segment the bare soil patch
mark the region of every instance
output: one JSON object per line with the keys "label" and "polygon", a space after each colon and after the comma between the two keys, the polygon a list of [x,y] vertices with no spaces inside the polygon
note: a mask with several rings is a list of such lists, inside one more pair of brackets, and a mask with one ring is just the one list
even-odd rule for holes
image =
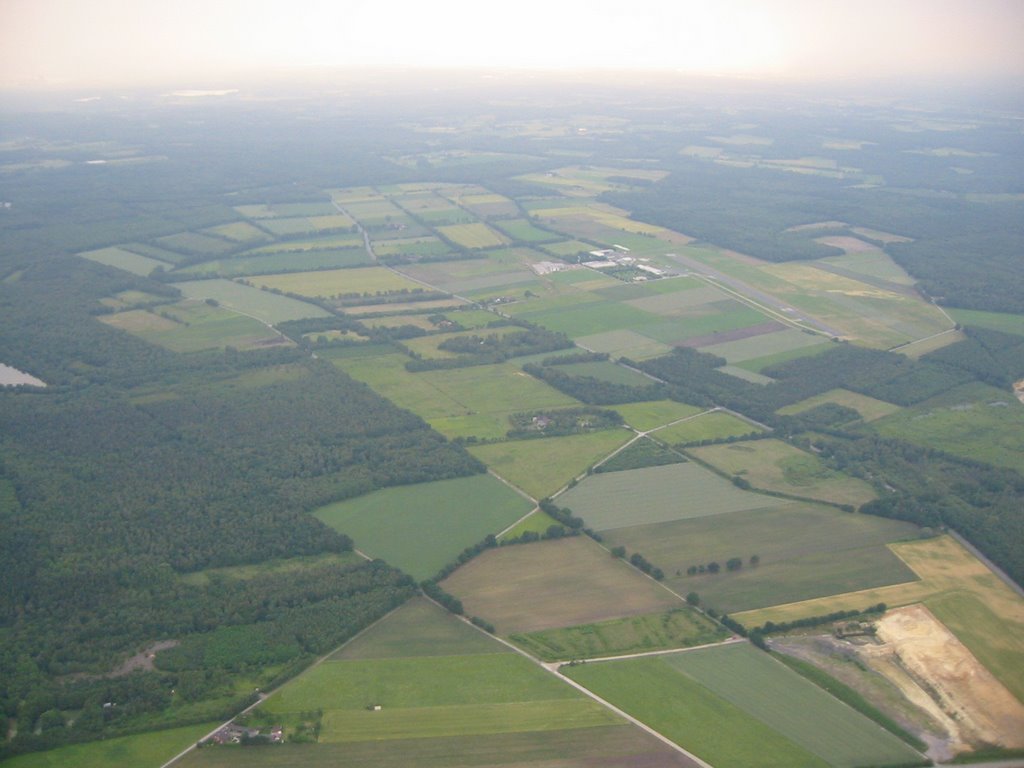
{"label": "bare soil patch", "polygon": [[127,675],[135,671],[154,671],[154,658],[158,652],[172,648],[178,645],[180,641],[176,640],[167,640],[157,642],[129,658],[109,673],[107,677],[119,677]]}
{"label": "bare soil patch", "polygon": [[924,605],[911,605],[888,612],[877,624],[879,645],[864,647],[863,652],[869,663],[892,681],[913,701],[930,713],[946,727],[952,747],[965,746],[997,745],[1006,748],[1024,748],[1024,707],[968,650]]}

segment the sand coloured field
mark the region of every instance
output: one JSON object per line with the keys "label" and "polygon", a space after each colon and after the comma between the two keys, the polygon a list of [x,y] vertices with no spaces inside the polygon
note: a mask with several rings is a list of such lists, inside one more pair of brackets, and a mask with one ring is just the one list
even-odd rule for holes
{"label": "sand coloured field", "polygon": [[[913,700],[920,699],[919,693],[912,690],[907,678],[912,679],[918,689],[926,691],[945,716],[941,719],[951,732],[952,739],[975,745],[990,744],[1010,748],[1024,748],[1024,707],[988,670],[984,668],[963,644],[922,605],[917,604],[890,611],[877,623],[877,637],[885,644],[874,649],[870,656],[881,657],[880,672],[887,673],[886,656],[892,656],[907,675],[886,674]],[[936,709],[927,707],[934,715]]]}

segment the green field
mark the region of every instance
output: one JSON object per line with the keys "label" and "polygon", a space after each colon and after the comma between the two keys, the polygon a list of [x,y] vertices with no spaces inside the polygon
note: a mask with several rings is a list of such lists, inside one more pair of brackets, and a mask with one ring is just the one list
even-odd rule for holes
{"label": "green field", "polygon": [[557,257],[572,256],[579,254],[585,254],[590,251],[594,250],[594,246],[588,243],[577,240],[565,240],[565,241],[543,245],[541,249]]}
{"label": "green field", "polygon": [[68,746],[48,751],[23,755],[4,761],[4,765],[10,768],[65,768],[70,765],[76,768],[160,768],[164,763],[214,729],[219,723],[210,722],[196,725]]}
{"label": "green field", "polygon": [[[827,345],[816,345],[808,347],[804,347],[757,357],[743,361],[734,367],[755,373],[759,372],[768,367],[799,358],[813,356],[827,352],[834,347]],[[767,383],[766,380],[760,383]]]}
{"label": "green field", "polygon": [[359,635],[330,657],[331,660],[345,660],[391,658],[406,658],[420,656],[450,656],[512,652],[507,647],[425,598],[417,597],[410,600]]}
{"label": "green field", "polygon": [[557,521],[542,510],[538,509],[528,516],[518,522],[499,537],[499,541],[510,539],[515,539],[527,532],[533,532],[539,534],[543,534],[553,525],[560,525]]}
{"label": "green field", "polygon": [[214,237],[195,232],[184,232],[159,238],[154,241],[157,246],[185,254],[199,256],[217,256],[239,249],[239,245],[226,240],[220,237]]}
{"label": "green field", "polygon": [[776,439],[765,439],[687,449],[697,458],[728,474],[741,477],[746,480],[755,488],[789,494],[801,497],[857,506],[877,497],[872,487],[863,480],[844,475],[827,467],[815,456]]}
{"label": "green field", "polygon": [[594,663],[563,669],[565,674],[711,764],[717,766],[741,766],[745,768],[826,768],[829,763],[797,745],[762,722],[673,668],[662,658],[647,658],[625,661]]}
{"label": "green field", "polygon": [[861,610],[864,606],[884,602],[891,608],[927,601],[943,594],[967,592],[988,607],[994,615],[1005,621],[1006,632],[1024,626],[1024,601],[980,561],[950,536],[944,535],[915,541],[911,540],[894,543],[888,546],[916,576],[915,580],[882,587],[839,593],[821,598],[778,604],[763,609],[734,614],[734,618],[747,626],[757,626],[769,621],[779,623],[809,616],[818,616],[840,610]]}
{"label": "green field", "polygon": [[434,237],[417,237],[386,240],[376,240],[373,245],[375,253],[379,256],[384,256],[401,254],[412,257],[435,257],[449,253],[451,247]]}
{"label": "green field", "polygon": [[502,442],[469,447],[470,452],[503,478],[535,498],[550,496],[631,438],[631,433],[622,428],[560,437]]}
{"label": "green field", "polygon": [[856,766],[902,764],[921,757],[897,738],[768,655],[747,644],[699,650],[663,657],[666,664],[681,672],[837,768],[852,768]]}
{"label": "green field", "polygon": [[263,706],[271,713],[299,712],[319,709],[330,710],[363,710],[367,705],[380,704],[384,709],[489,704],[530,701],[579,699],[579,694],[553,677],[519,654],[499,652],[486,654],[327,661],[309,670],[271,696]]}
{"label": "green field", "polygon": [[460,357],[462,354],[438,348],[442,344],[452,339],[474,336],[479,337],[492,335],[499,338],[524,332],[523,328],[509,325],[500,327],[481,330],[475,329],[438,334],[405,340],[401,344],[412,353],[427,359]]}
{"label": "green field", "polygon": [[461,600],[467,614],[480,616],[493,623],[500,634],[521,633],[586,624],[629,616],[649,614],[681,607],[681,601],[661,586],[618,559],[587,537],[579,536],[564,539],[509,546],[488,550],[459,569],[442,583],[443,588]]}
{"label": "green field", "polygon": [[605,332],[623,330],[633,330],[642,333],[644,328],[658,321],[657,316],[631,307],[623,303],[604,301],[591,301],[586,304],[544,311],[530,311],[517,315],[551,330],[564,333],[572,338],[576,338]]}
{"label": "green field", "polygon": [[363,711],[329,711],[325,714],[320,739],[322,743],[456,736],[499,733],[536,732],[613,725],[620,721],[618,716],[599,704],[588,699],[568,700],[517,701],[494,704],[477,702],[459,705],[414,707],[395,709],[386,708],[379,712]]}
{"label": "green field", "polygon": [[899,411],[901,407],[868,396],[842,389],[834,389],[777,410],[780,415],[787,415],[798,414],[823,404],[830,403],[852,408],[858,412],[864,421],[871,422]]}
{"label": "green field", "polygon": [[172,265],[167,262],[140,255],[124,249],[115,247],[110,247],[79,253],[78,256],[95,262],[127,271],[137,275],[147,276],[157,268],[167,268]]}
{"label": "green field", "polygon": [[265,323],[278,323],[282,321],[329,316],[327,312],[319,307],[302,301],[264,291],[228,280],[220,279],[210,279],[185,282],[172,284],[185,296],[192,299],[212,299],[242,314],[249,315]]}
{"label": "green field", "polygon": [[878,433],[887,437],[894,437],[927,447],[1024,472],[1024,405],[1010,393],[977,382],[958,387],[910,408],[904,409],[876,422],[873,426]]}
{"label": "green field", "polygon": [[703,413],[685,421],[657,430],[654,434],[658,440],[672,445],[687,444],[708,440],[717,440],[748,435],[752,433],[762,433],[762,429],[731,414],[721,411]]}
{"label": "green field", "polygon": [[984,666],[1020,700],[1024,703],[1024,626],[1010,617],[1000,617],[974,595],[966,592],[952,592],[925,600],[925,605],[968,649]]}
{"label": "green field", "polygon": [[[666,583],[682,595],[695,590],[707,605],[730,612],[780,604],[878,586],[915,581],[915,574],[885,544],[919,536],[919,529],[913,524],[864,515],[844,513],[828,507],[791,501],[782,506],[607,531],[603,533],[606,546],[624,546],[630,552],[639,552],[666,573]],[[688,568],[716,561],[722,568],[718,574],[687,575]],[[730,558],[741,558],[744,567],[730,573],[724,565]],[[754,554],[761,560],[755,568],[748,561]]]}
{"label": "green field", "polygon": [[625,356],[635,360],[643,360],[663,355],[672,350],[670,346],[630,330],[618,330],[575,337],[576,342],[585,348],[598,352],[608,353],[614,357]]}
{"label": "green field", "polygon": [[510,428],[508,416],[515,412],[578,405],[576,400],[525,374],[518,366],[510,363],[415,373],[409,373],[404,366],[409,359],[406,355],[387,351],[374,356],[369,348],[370,355],[357,357],[337,357],[335,363],[352,376],[367,383],[378,393],[427,420],[438,431],[451,438],[472,437],[495,439],[503,439]]}
{"label": "green field", "polygon": [[785,502],[778,499],[744,491],[710,471],[693,462],[614,472],[592,474],[557,498],[558,505],[569,507],[593,529],[600,531],[777,506]]}
{"label": "green field", "polygon": [[190,352],[220,347],[232,346],[238,349],[248,349],[279,345],[291,346],[291,342],[258,320],[219,306],[210,306],[203,302],[187,301],[176,304],[160,306],[158,314],[141,310],[134,310],[98,317],[102,322],[134,334],[147,341],[177,352]]}
{"label": "green field", "polygon": [[1024,315],[989,312],[952,308],[948,311],[956,321],[964,325],[980,327],[1024,336]]}
{"label": "green field", "polygon": [[176,271],[175,275],[216,275],[224,277],[246,276],[291,271],[318,270],[330,267],[349,267],[372,263],[364,248],[354,248],[265,253],[210,261],[192,265]]}
{"label": "green field", "polygon": [[694,768],[694,764],[679,753],[631,725],[615,725],[561,730],[413,739],[312,744],[285,744],[272,749],[207,749],[191,753],[182,764],[186,768],[335,768],[342,765],[348,768],[494,768],[497,764],[507,768],[592,768],[596,765],[606,765],[667,768]]}
{"label": "green field", "polygon": [[479,542],[488,534],[496,534],[528,512],[531,504],[489,474],[470,477],[383,489],[366,495],[331,504],[313,511],[317,517],[331,527],[352,537],[357,548],[371,556],[381,558],[421,580],[432,576],[465,548]]}
{"label": "green field", "polygon": [[460,246],[471,249],[481,249],[501,246],[507,244],[507,240],[484,223],[476,222],[477,223],[451,225],[437,227],[438,233]]}
{"label": "green field", "polygon": [[220,225],[203,230],[202,232],[237,242],[246,244],[264,242],[271,239],[267,233],[248,222],[239,221]]}
{"label": "green field", "polygon": [[742,339],[702,346],[700,351],[724,357],[731,365],[769,355],[784,353],[830,343],[827,337],[811,334],[795,329],[787,329],[761,334]]}
{"label": "green field", "polygon": [[363,247],[363,238],[356,234],[346,233],[348,234],[333,234],[280,241],[253,248],[245,252],[249,255],[275,253],[296,253],[308,251],[314,251]]}
{"label": "green field", "polygon": [[701,408],[670,400],[663,400],[617,405],[613,408],[622,415],[626,423],[635,429],[642,431],[648,431],[697,414],[701,412]]}
{"label": "green field", "polygon": [[339,295],[352,294],[375,294],[422,289],[421,285],[382,267],[366,267],[361,268],[325,270],[253,277],[252,282],[257,286],[303,296],[326,298]]}
{"label": "green field", "polygon": [[595,473],[623,471],[672,464],[684,463],[688,460],[682,454],[647,437],[641,437],[636,439],[594,468]]}
{"label": "green field", "polygon": [[699,612],[688,607],[684,607],[658,614],[619,619],[560,629],[512,635],[510,639],[533,655],[546,661],[582,659],[694,646],[721,641],[729,636],[729,632]]}
{"label": "green field", "polygon": [[609,361],[597,361],[599,362],[578,363],[558,366],[557,370],[574,376],[581,376],[590,377],[602,381],[630,386],[647,386],[652,383],[651,379],[637,371]]}

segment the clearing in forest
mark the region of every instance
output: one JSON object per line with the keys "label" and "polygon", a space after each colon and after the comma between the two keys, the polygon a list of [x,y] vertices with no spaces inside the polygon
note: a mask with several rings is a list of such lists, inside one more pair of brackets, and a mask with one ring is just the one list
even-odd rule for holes
{"label": "clearing in forest", "polygon": [[322,507],[313,513],[323,522],[353,539],[357,548],[371,556],[381,558],[421,580],[431,577],[465,548],[479,542],[488,534],[496,534],[528,512],[531,506],[529,502],[489,474],[388,488]]}
{"label": "clearing in forest", "polygon": [[742,478],[755,488],[840,504],[858,506],[876,498],[875,490],[865,481],[845,475],[829,468],[817,457],[780,440],[765,439],[693,448],[688,450],[694,456],[721,471]]}

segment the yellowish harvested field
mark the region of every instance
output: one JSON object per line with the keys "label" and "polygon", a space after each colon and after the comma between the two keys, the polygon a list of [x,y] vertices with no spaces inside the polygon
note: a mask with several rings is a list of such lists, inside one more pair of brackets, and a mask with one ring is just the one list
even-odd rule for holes
{"label": "yellowish harvested field", "polygon": [[485,224],[479,223],[452,225],[437,227],[437,231],[455,243],[464,247],[474,249],[496,247],[507,244],[507,240]]}
{"label": "yellowish harvested field", "polygon": [[917,359],[926,354],[966,339],[965,335],[962,331],[956,330],[952,331],[914,342],[898,348],[897,351],[904,355],[913,359]]}
{"label": "yellowish harvested field", "polygon": [[733,617],[747,626],[759,626],[768,621],[787,622],[803,617],[824,615],[841,610],[858,610],[882,602],[891,607],[907,605],[945,594],[965,592],[974,596],[994,613],[1012,624],[1024,629],[1024,601],[983,564],[949,535],[926,540],[889,544],[889,548],[919,576],[920,580],[891,586],[870,589],[739,613]]}
{"label": "yellowish harvested field", "polygon": [[820,405],[830,403],[848,407],[857,411],[865,421],[870,422],[899,411],[899,406],[864,395],[841,389],[834,389],[780,409],[778,413],[782,415],[798,414]]}
{"label": "yellowish harvested field", "polygon": [[328,298],[336,295],[353,294],[373,294],[420,289],[421,285],[382,267],[327,270],[252,277],[248,280],[256,286],[303,296]]}

